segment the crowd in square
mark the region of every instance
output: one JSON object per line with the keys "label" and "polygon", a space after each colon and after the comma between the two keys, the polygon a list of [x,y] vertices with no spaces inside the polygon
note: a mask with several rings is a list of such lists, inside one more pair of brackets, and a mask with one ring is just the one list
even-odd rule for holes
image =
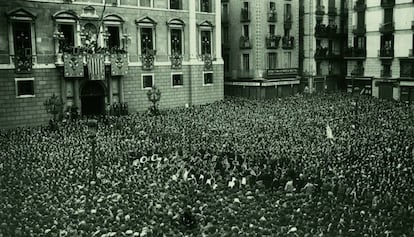
{"label": "crowd in square", "polygon": [[[368,96],[336,93],[332,94],[295,96],[288,98],[262,101],[233,98],[207,105],[165,110],[158,117],[140,113],[108,119],[100,123],[96,136],[91,136],[86,120],[62,121],[55,132],[45,127],[22,128],[0,131],[0,236],[101,236],[378,236],[414,236],[414,120],[410,106],[400,102],[379,100]],[[94,155],[96,175],[91,170]],[[333,136],[326,137],[328,126]]]}

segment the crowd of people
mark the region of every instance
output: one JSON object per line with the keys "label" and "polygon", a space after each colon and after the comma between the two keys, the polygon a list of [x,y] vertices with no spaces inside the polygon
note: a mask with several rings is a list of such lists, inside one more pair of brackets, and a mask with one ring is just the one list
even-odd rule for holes
{"label": "crowd of people", "polygon": [[[46,127],[22,128],[0,131],[0,236],[241,236],[414,236],[414,135],[412,109],[405,103],[379,100],[368,96],[336,93],[332,94],[298,96],[282,99],[261,101],[231,98],[213,104],[165,110],[158,117],[141,113],[107,119],[99,125],[96,135],[88,128],[86,120],[64,121],[53,132]],[[328,126],[333,135],[327,137]]]}

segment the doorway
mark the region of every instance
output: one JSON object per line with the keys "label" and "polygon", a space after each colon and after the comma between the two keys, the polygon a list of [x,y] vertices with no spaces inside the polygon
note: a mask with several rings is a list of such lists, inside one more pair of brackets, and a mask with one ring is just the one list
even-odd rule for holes
{"label": "doorway", "polygon": [[99,81],[86,81],[81,90],[81,114],[84,116],[88,116],[101,115],[105,114],[105,89],[103,84]]}

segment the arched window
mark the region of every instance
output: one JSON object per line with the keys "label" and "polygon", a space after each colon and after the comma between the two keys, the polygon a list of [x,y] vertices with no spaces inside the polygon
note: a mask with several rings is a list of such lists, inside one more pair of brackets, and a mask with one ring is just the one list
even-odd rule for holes
{"label": "arched window", "polygon": [[36,16],[25,9],[19,8],[20,9],[13,10],[6,13],[8,18],[9,28],[9,51],[11,60],[13,60],[15,64],[16,73],[27,73],[31,72],[33,62],[36,62],[36,51],[35,38],[34,25]]}
{"label": "arched window", "polygon": [[200,55],[211,55],[213,51],[213,29],[214,27],[211,22],[207,21],[205,21],[198,25],[199,29],[199,51]]}
{"label": "arched window", "polygon": [[168,47],[169,45],[169,51],[171,55],[183,55],[184,53],[184,29],[185,23],[180,19],[173,19],[167,22],[167,23],[169,30],[169,42]]}
{"label": "arched window", "polygon": [[123,41],[123,25],[124,21],[122,17],[115,14],[112,14],[108,15],[103,18],[104,32],[105,47],[111,52],[115,50],[124,49],[126,48],[126,43],[128,42]]}
{"label": "arched window", "polygon": [[55,27],[53,35],[55,40],[55,52],[60,53],[65,52],[72,53],[74,47],[80,43],[77,42],[76,31],[76,27],[79,19],[75,12],[71,11],[60,11],[56,13],[52,16],[55,23]]}
{"label": "arched window", "polygon": [[143,54],[141,55],[155,53],[156,47],[156,36],[155,32],[156,26],[157,23],[152,19],[150,17],[146,17],[139,20],[135,20],[138,27],[138,44],[139,54]]}

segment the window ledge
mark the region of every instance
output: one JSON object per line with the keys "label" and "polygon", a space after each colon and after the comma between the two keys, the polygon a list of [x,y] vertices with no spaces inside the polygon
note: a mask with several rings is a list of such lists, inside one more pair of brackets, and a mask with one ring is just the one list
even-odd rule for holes
{"label": "window ledge", "polygon": [[19,95],[21,96],[16,96],[16,98],[33,98],[37,96],[34,95]]}

